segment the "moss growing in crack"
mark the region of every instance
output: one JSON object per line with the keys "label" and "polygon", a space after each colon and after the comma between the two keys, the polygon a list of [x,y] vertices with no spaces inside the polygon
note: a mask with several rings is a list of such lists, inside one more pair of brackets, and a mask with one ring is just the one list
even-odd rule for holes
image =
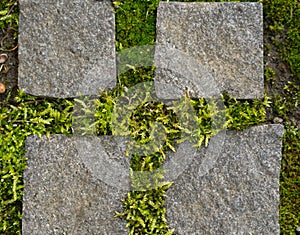
{"label": "moss growing in crack", "polygon": [[166,208],[164,207],[164,203],[165,192],[171,185],[166,185],[159,188],[150,190],[145,192],[143,191],[134,191],[128,194],[125,200],[123,200],[124,208],[124,212],[120,213],[117,213],[117,216],[124,218],[128,221],[128,225],[130,228],[130,235],[141,234],[154,234],[165,235],[172,234],[173,231],[168,228],[166,218]]}
{"label": "moss growing in crack", "polygon": [[[172,182],[163,182],[163,171],[155,172],[164,163],[166,151],[175,151],[175,145],[182,135],[185,130],[185,123],[180,123],[176,117],[176,108],[181,110],[181,106],[178,104],[168,109],[161,103],[150,103],[143,103],[137,109],[132,111],[130,118],[132,136],[142,145],[151,140],[149,132],[150,123],[156,121],[162,121],[169,135],[165,137],[164,145],[153,154],[143,156],[134,154],[131,158],[131,175],[133,191],[123,200],[124,208],[123,212],[118,212],[117,216],[127,220],[127,225],[130,229],[130,234],[172,234],[172,230],[168,227],[165,218],[165,208],[161,208],[164,204],[165,191],[171,186]],[[218,133],[220,130],[228,128],[238,130],[242,130],[252,125],[256,125],[262,123],[265,119],[265,108],[269,103],[267,97],[265,100],[243,101],[239,101],[232,98],[228,95],[224,94],[221,102],[225,103],[224,110],[217,110],[217,105],[204,99],[190,99],[185,96],[184,100],[190,103],[195,110],[196,126],[189,134],[189,140],[197,143],[196,146],[200,147],[203,143],[207,144],[210,138]],[[220,120],[217,118],[226,115],[226,119],[220,118],[222,124],[219,129],[212,128],[212,119]],[[153,203],[153,199],[154,194],[158,204]],[[153,189],[153,185],[158,186]]]}
{"label": "moss growing in crack", "polygon": [[285,127],[286,130],[283,139],[283,152],[282,167],[280,177],[280,193],[281,197],[280,204],[280,214],[281,234],[296,234],[296,230],[300,225],[300,207],[299,198],[300,178],[299,174],[300,164],[300,134],[299,130],[292,125],[287,124]]}

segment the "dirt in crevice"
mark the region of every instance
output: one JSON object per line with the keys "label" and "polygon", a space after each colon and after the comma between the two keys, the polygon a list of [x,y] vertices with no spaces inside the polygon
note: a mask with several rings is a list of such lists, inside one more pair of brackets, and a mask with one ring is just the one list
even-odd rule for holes
{"label": "dirt in crevice", "polygon": [[[274,97],[280,97],[287,101],[291,99],[290,94],[284,89],[287,84],[291,82],[300,87],[300,81],[297,77],[293,76],[292,72],[288,64],[284,59],[280,46],[284,44],[286,39],[285,36],[287,32],[278,33],[274,33],[269,30],[265,30],[269,27],[267,19],[264,22],[264,66],[272,69],[275,73],[274,78],[267,79],[266,77],[264,83],[267,96],[272,98],[272,102],[275,102],[277,98]],[[287,114],[289,120],[281,120],[284,121],[289,121],[297,126],[300,131],[300,108],[294,108],[289,110]],[[267,111],[267,123],[277,123],[277,121],[281,119],[279,115],[270,107]],[[300,106],[300,100],[299,103]]]}
{"label": "dirt in crevice", "polygon": [[[10,28],[5,31],[0,30],[0,54],[7,54],[8,58],[6,62],[0,65],[2,68],[0,74],[0,82],[1,82],[5,85],[7,90],[11,90],[12,95],[16,94],[17,90],[18,78],[18,50],[17,45],[14,38],[15,30],[11,28]],[[7,92],[3,94],[0,94],[0,102],[6,99],[8,93]]]}

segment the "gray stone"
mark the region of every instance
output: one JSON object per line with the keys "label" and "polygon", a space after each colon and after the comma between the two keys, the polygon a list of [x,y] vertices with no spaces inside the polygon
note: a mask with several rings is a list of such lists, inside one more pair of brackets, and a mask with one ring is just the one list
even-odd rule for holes
{"label": "gray stone", "polygon": [[273,122],[279,124],[283,123],[284,120],[283,119],[279,117],[275,117],[273,120]]}
{"label": "gray stone", "polygon": [[99,94],[99,89],[114,88],[116,81],[115,42],[115,19],[112,5],[110,1],[106,0],[102,1],[90,0],[20,0],[19,37],[19,87],[23,89],[28,93],[39,96],[45,96],[65,98],[83,95],[95,95]]}
{"label": "gray stone", "polygon": [[281,162],[281,154],[282,142],[280,139],[283,134],[283,126],[275,124],[252,127],[241,132],[227,131],[227,136],[223,148],[212,169],[205,175],[202,174],[203,167],[201,164],[203,160],[208,157],[205,149],[200,150],[196,156],[192,164],[177,178],[172,186],[167,192],[166,202],[167,212],[167,220],[169,227],[175,229],[175,234],[184,235],[195,234],[199,235],[214,234],[279,234],[279,178]]}
{"label": "gray stone", "polygon": [[[104,136],[99,139],[95,137],[91,138],[85,137],[67,137],[63,135],[53,135],[49,139],[45,137],[39,138],[35,136],[28,137],[26,143],[26,156],[28,160],[24,176],[25,190],[24,188],[23,209],[22,234],[26,235],[67,234],[104,234],[119,235],[128,234],[129,230],[126,227],[126,221],[114,217],[116,211],[122,211],[122,206],[121,199],[126,197],[127,191],[119,188],[117,182],[118,173],[114,172],[110,173],[109,169],[103,168],[107,166],[103,158],[103,149],[108,153],[107,155],[120,165],[118,170],[127,169],[128,172],[126,181],[129,182],[129,160],[124,157],[126,149],[122,139],[110,136]],[[94,159],[97,152],[99,159]],[[98,163],[104,163],[102,167]],[[105,148],[101,149],[100,144]]]}
{"label": "gray stone", "polygon": [[182,96],[187,87],[191,96],[196,97],[210,97],[213,95],[218,95],[225,90],[230,94],[236,98],[243,99],[260,98],[264,95],[263,76],[263,25],[262,4],[253,2],[249,3],[240,3],[236,2],[232,3],[194,3],[160,2],[157,15],[157,33],[155,57],[156,73],[155,72],[156,89],[159,97],[163,99],[176,99]]}

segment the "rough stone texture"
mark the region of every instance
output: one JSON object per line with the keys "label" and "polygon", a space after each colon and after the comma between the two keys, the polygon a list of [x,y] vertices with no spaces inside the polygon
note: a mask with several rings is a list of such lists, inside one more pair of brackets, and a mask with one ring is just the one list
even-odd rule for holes
{"label": "rough stone texture", "polygon": [[265,125],[255,127],[239,132],[228,131],[226,140],[224,144],[223,149],[214,166],[206,175],[201,175],[201,163],[204,156],[207,157],[204,149],[197,154],[193,162],[182,175],[177,178],[172,186],[167,192],[166,202],[167,212],[167,220],[170,227],[175,229],[175,233],[181,235],[198,234],[196,235],[217,234],[279,234],[279,180],[282,142],[279,138],[283,136],[283,126],[279,125]]}
{"label": "rough stone texture", "polygon": [[245,99],[258,98],[263,97],[263,26],[262,3],[194,3],[160,2],[157,15],[157,47],[155,53],[155,58],[156,72],[155,76],[156,82],[156,89],[159,97],[166,99],[176,99],[183,95],[187,86],[192,97],[209,97],[213,95],[217,95],[226,89],[234,98]]}
{"label": "rough stone texture", "polygon": [[81,95],[94,95],[99,94],[99,88],[105,89],[114,87],[116,82],[115,47],[115,19],[112,5],[109,0],[100,1],[92,0],[37,0],[20,0],[19,39],[19,87],[23,89],[28,93],[39,96],[62,97],[60,98],[75,97]]}
{"label": "rough stone texture", "polygon": [[[128,191],[112,186],[116,180],[109,176],[109,169],[104,169],[105,165],[101,168],[97,162],[104,162],[102,149],[98,148],[102,143],[107,154],[122,166],[127,169],[129,178],[129,159],[124,159],[125,147],[121,139],[115,139],[111,136],[101,137],[101,139],[82,137],[67,137],[63,135],[53,135],[49,139],[45,137],[39,138],[35,136],[28,137],[26,144],[28,163],[28,167],[25,171],[24,176],[24,180],[25,186],[23,204],[23,211],[22,234],[27,235],[77,234],[94,234],[121,235],[128,234],[129,230],[126,227],[126,221],[114,217],[116,211],[122,211],[122,204],[120,200],[125,197]],[[97,161],[94,157],[95,153],[99,153]],[[91,162],[95,162],[95,166],[91,167]],[[103,177],[105,182],[99,178]],[[118,175],[114,173],[116,179]]]}

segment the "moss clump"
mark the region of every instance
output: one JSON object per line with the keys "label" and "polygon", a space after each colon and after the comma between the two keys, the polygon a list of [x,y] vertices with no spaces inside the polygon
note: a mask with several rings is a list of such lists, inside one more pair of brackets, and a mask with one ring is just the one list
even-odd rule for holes
{"label": "moss clump", "polygon": [[[0,3],[0,28],[4,30],[9,29],[7,28],[12,28],[17,32],[18,28],[18,18],[19,14],[18,1],[16,0],[2,0]],[[17,33],[15,34],[15,38],[17,38]]]}
{"label": "moss clump", "polygon": [[281,234],[296,234],[296,230],[300,225],[300,205],[299,200],[300,178],[299,174],[300,164],[300,133],[298,129],[288,124],[287,123],[286,128],[283,140],[284,145],[283,149],[283,153],[282,166],[280,178],[280,193],[281,197],[280,204],[280,216]]}

